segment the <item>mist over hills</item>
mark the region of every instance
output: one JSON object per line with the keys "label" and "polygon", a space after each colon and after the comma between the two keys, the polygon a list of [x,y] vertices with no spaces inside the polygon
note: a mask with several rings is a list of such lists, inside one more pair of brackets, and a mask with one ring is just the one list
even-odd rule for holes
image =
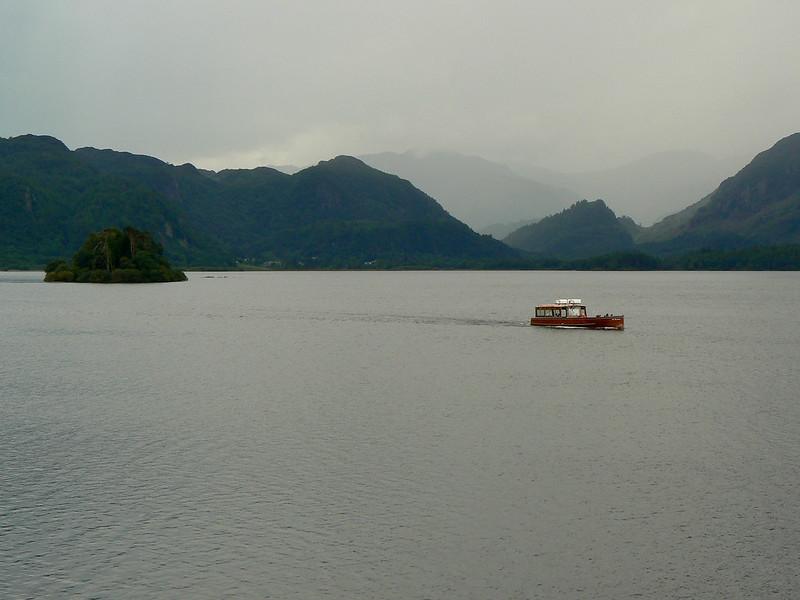
{"label": "mist over hills", "polygon": [[292,175],[307,167],[301,167],[294,165],[282,164],[280,165],[267,165],[268,168],[272,168],[286,174]]}
{"label": "mist over hills", "polygon": [[538,222],[538,219],[526,220],[528,219],[510,223],[500,223],[488,226],[481,229],[479,232],[490,235],[496,239],[502,240],[515,231],[527,225]]}
{"label": "mist over hills", "polygon": [[580,198],[577,193],[555,186],[547,185],[520,175],[504,165],[478,157],[449,152],[418,153],[414,152],[397,153],[386,152],[361,156],[367,164],[383,171],[399,175],[439,200],[446,209],[457,218],[479,231],[483,231],[497,224],[536,220],[561,210]]}
{"label": "mist over hills", "polygon": [[581,200],[565,210],[519,229],[510,234],[504,241],[513,247],[541,256],[553,256],[565,259],[583,258],[616,252],[633,250],[634,242],[631,227],[637,227],[628,219],[618,218],[614,213],[601,199],[592,202]]}
{"label": "mist over hills", "polygon": [[88,232],[106,227],[131,225],[152,232],[171,258],[181,265],[231,266],[238,263],[332,267],[357,266],[373,262],[384,264],[434,264],[516,257],[516,251],[487,236],[480,236],[447,213],[435,200],[399,177],[381,172],[352,157],[341,156],[290,175],[267,167],[245,170],[204,171],[187,164],[176,166],[148,156],[90,148],[71,151],[55,138],[27,135],[0,141],[0,264],[31,266],[71,255]]}
{"label": "mist over hills", "polygon": [[735,175],[726,179],[709,195],[649,227],[641,227],[626,217],[618,217],[601,199],[594,202],[581,201],[560,213],[514,231],[503,241],[517,248],[540,255],[568,258],[585,258],[613,252],[636,250],[659,255],[682,253],[703,249],[726,250],[763,246],[800,244],[800,132],[780,140],[771,148],[759,154]]}
{"label": "mist over hills", "polygon": [[409,152],[400,153],[387,152],[361,156],[367,164],[407,179],[439,200],[448,211],[477,230],[501,238],[520,226],[556,213],[582,198],[602,198],[617,214],[629,216],[641,224],[648,225],[693,203],[713,190],[721,180],[738,170],[745,159],[735,158],[719,159],[701,152],[673,151],[656,153],[610,169],[582,172],[560,172],[518,162],[507,165],[454,152]]}
{"label": "mist over hills", "polygon": [[574,190],[584,198],[602,198],[617,214],[629,216],[642,225],[649,225],[666,216],[680,210],[711,192],[721,180],[736,172],[746,160],[746,157],[720,159],[701,152],[683,151],[669,151],[652,154],[614,168],[587,172],[563,173],[522,164],[514,164],[513,168],[524,175],[549,185],[565,187]]}
{"label": "mist over hills", "polygon": [[[89,232],[112,226],[132,226],[152,232],[176,264],[221,267],[240,265],[284,267],[357,268],[363,266],[479,266],[494,262],[525,267],[520,251],[531,256],[582,259],[615,252],[641,251],[662,256],[707,249],[723,250],[782,244],[800,244],[800,133],[781,140],[703,198],[648,227],[640,227],[628,216],[617,216],[612,205],[604,200],[575,202],[514,230],[503,244],[486,235],[479,235],[446,211],[437,201],[398,175],[387,174],[353,157],[341,156],[289,174],[267,167],[213,171],[198,169],[191,164],[173,165],[153,157],[87,147],[72,151],[54,137],[28,135],[0,140],[0,266],[40,266],[51,259],[68,257]],[[495,209],[544,210],[545,204],[523,200],[533,194],[554,203],[565,190],[539,186],[501,165],[463,155],[382,155],[372,160],[412,166],[463,200],[461,207],[484,208]]]}
{"label": "mist over hills", "polygon": [[780,140],[770,148],[760,153],[735,175],[726,179],[710,194],[682,210],[641,231],[636,241],[644,248],[653,252],[678,252],[700,248],[736,248],[761,244],[800,244],[800,133],[795,133]]}

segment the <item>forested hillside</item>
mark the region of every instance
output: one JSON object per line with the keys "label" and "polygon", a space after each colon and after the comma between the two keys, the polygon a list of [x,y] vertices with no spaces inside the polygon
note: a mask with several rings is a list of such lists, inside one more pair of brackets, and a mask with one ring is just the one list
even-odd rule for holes
{"label": "forested hillside", "polygon": [[68,256],[91,231],[129,225],[152,232],[170,259],[183,266],[285,266],[354,267],[366,264],[401,265],[460,264],[518,256],[515,251],[487,236],[478,235],[446,212],[436,201],[414,187],[407,181],[371,168],[355,158],[342,156],[290,175],[268,168],[245,170],[203,171],[189,164],[175,166],[151,157],[90,148],[71,151],[55,138],[29,135],[0,140],[0,267],[30,267]]}

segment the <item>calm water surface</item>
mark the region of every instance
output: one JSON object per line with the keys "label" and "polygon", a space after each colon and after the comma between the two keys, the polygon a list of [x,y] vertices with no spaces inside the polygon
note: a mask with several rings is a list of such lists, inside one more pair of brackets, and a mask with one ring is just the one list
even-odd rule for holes
{"label": "calm water surface", "polygon": [[[40,284],[41,274],[0,272],[0,598],[478,598],[797,598],[800,585],[800,275],[787,273],[347,272],[191,274],[189,283],[128,286]],[[591,312],[625,312],[625,332],[550,330],[525,326],[533,304],[565,296],[585,298]]]}

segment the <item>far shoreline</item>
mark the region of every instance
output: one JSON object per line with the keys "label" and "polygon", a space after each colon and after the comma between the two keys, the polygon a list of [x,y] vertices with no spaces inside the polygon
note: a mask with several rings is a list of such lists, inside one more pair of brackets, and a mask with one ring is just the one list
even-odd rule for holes
{"label": "far shoreline", "polygon": [[[728,272],[754,273],[763,272],[797,273],[800,268],[758,268],[754,269],[736,268],[669,268],[639,269],[559,268],[433,268],[408,267],[398,267],[394,268],[336,269],[332,268],[266,269],[186,268],[180,269],[186,273],[329,273],[338,272],[367,273],[372,272],[379,273],[402,272],[502,272],[533,272],[537,273],[560,272],[586,273],[590,272],[599,273],[707,273]],[[44,269],[6,268],[0,268],[0,272],[7,273],[45,273]],[[74,282],[58,282],[62,283],[76,283]]]}

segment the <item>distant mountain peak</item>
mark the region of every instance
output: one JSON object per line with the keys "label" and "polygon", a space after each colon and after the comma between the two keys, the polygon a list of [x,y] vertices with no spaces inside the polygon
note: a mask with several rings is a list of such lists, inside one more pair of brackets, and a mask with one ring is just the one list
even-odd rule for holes
{"label": "distant mountain peak", "polygon": [[547,185],[518,174],[505,165],[479,157],[444,151],[425,152],[409,151],[404,153],[387,152],[361,156],[367,164],[382,171],[394,174],[409,181],[415,186],[440,201],[446,210],[472,227],[478,229],[500,222],[514,222],[535,220],[566,207],[581,196],[568,190]]}
{"label": "distant mountain peak", "polygon": [[[127,222],[152,232],[177,262],[210,265],[233,264],[361,268],[366,265],[475,265],[476,261],[516,259],[519,253],[498,241],[476,233],[446,212],[435,200],[400,177],[379,171],[354,157],[342,155],[291,175],[266,167],[215,172],[200,170],[189,164],[175,166],[154,158],[116,151],[85,148],[71,152],[54,138],[27,136],[13,142],[0,138],[0,206],[9,207],[14,219],[0,219],[0,260],[48,261],[78,244],[91,231]],[[41,150],[43,145],[60,148],[59,152]]]}
{"label": "distant mountain peak", "polygon": [[158,167],[170,165],[162,160],[152,156],[105,148],[98,148],[88,146],[77,148],[74,152],[78,155],[92,154],[96,157],[102,157],[114,160],[125,159],[135,160],[140,164],[147,164],[152,167]]}
{"label": "distant mountain peak", "polygon": [[632,249],[634,245],[631,230],[636,225],[628,218],[618,218],[602,199],[590,200],[582,199],[563,211],[512,232],[504,241],[513,247],[540,255],[569,259],[583,258]]}
{"label": "distant mountain peak", "polygon": [[369,166],[361,160],[355,157],[348,155],[340,155],[328,160],[321,161],[315,166],[320,168],[353,169],[373,170],[373,168]]}
{"label": "distant mountain peak", "polygon": [[606,204],[603,199],[599,198],[592,201],[585,199],[580,200],[567,209],[564,210],[568,210],[575,209],[580,210],[586,208],[596,209],[601,210],[610,210]]}
{"label": "distant mountain peak", "polygon": [[630,215],[639,222],[649,224],[679,210],[711,192],[723,178],[731,174],[743,161],[735,157],[719,158],[703,152],[688,150],[668,150],[647,155],[617,166],[605,169],[595,169],[579,172],[558,172],[522,164],[513,165],[520,173],[547,184],[574,190],[584,197],[603,198],[608,205],[620,214]]}
{"label": "distant mountain peak", "polygon": [[24,134],[23,135],[7,138],[8,141],[18,147],[25,146],[33,148],[36,147],[47,147],[63,151],[69,151],[69,148],[61,141],[54,137],[46,135]]}
{"label": "distant mountain peak", "polygon": [[685,209],[663,219],[640,234],[637,239],[648,251],[663,252],[682,251],[706,247],[722,248],[762,244],[800,243],[800,132],[781,138],[770,148],[761,152],[733,176],[723,180],[714,191]]}
{"label": "distant mountain peak", "polygon": [[779,140],[773,147],[773,149],[777,148],[781,148],[787,146],[796,146],[800,147],[800,132],[796,132],[785,137]]}

